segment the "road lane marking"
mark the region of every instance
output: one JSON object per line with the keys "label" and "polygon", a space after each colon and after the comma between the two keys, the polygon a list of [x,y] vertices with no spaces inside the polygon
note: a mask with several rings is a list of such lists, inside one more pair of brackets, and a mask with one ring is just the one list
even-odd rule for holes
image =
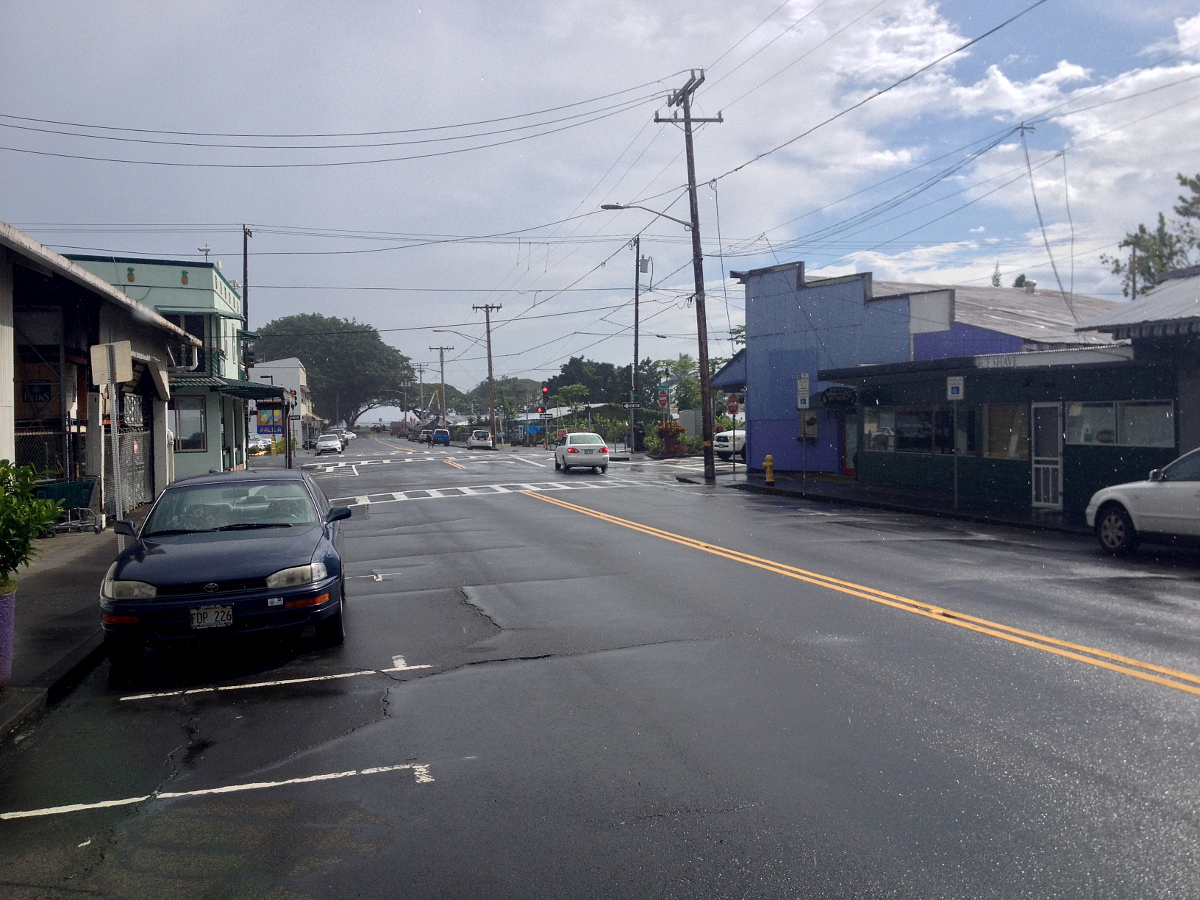
{"label": "road lane marking", "polygon": [[600,512],[539,493],[527,492],[527,496],[652,536],[791,578],[908,612],[951,625],[1195,695],[1200,696],[1200,676],[1083,645],[1066,641],[904,597],[708,543]]}
{"label": "road lane marking", "polygon": [[157,791],[146,795],[87,803],[80,803],[37,809],[0,813],[0,820],[53,816],[82,811],[132,805],[153,800],[184,799],[196,797],[258,790],[409,770],[413,772],[415,783],[420,784],[432,783],[435,779],[429,774],[428,764],[406,763],[402,764],[364,768],[268,782],[257,782],[228,785],[222,787],[173,792]]}
{"label": "road lane marking", "polygon": [[446,464],[461,470],[466,468],[465,467],[448,459],[443,460]]}
{"label": "road lane marking", "polygon": [[[572,482],[558,481],[535,483],[508,482],[496,484],[433,488],[417,488],[406,491],[382,492],[375,494],[334,498],[330,500],[331,505],[360,506],[372,506],[377,504],[430,499],[455,499],[459,497],[484,497],[502,494],[517,494],[530,492],[601,489],[611,489],[638,485],[639,482],[607,477],[597,480]],[[454,494],[448,491],[458,491],[462,493]]]}
{"label": "road lane marking", "polygon": [[365,676],[428,669],[433,665],[407,665],[403,656],[393,656],[391,668],[365,670],[317,676],[220,686],[215,686],[138,694],[119,697],[121,702],[163,698],[236,691],[338,680]]}

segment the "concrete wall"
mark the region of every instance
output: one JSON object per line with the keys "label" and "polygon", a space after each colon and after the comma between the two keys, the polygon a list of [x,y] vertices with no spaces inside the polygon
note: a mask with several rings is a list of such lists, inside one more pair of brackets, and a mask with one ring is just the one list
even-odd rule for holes
{"label": "concrete wall", "polygon": [[15,353],[13,319],[13,254],[6,248],[0,247],[0,459],[15,460]]}

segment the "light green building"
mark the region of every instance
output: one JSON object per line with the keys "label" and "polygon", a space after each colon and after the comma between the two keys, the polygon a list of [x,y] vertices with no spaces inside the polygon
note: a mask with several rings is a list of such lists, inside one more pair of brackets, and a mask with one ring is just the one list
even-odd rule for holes
{"label": "light green building", "polygon": [[242,342],[245,335],[241,296],[222,273],[219,263],[79,255],[68,258],[143,305],[149,307],[202,342],[200,350],[178,344],[170,349],[173,357],[168,368],[171,396],[167,425],[173,436],[174,477],[181,478],[216,470],[244,469],[247,461],[247,400],[279,398],[281,391],[274,386],[249,382],[242,364]]}

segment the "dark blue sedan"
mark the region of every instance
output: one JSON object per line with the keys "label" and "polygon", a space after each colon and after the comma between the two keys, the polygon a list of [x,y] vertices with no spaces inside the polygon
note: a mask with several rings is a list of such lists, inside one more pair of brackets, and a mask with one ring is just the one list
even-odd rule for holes
{"label": "dark blue sedan", "polygon": [[130,522],[117,521],[115,531],[136,538],[111,566],[101,587],[101,619],[109,654],[115,664],[126,665],[140,661],[145,644],[216,635],[261,633],[277,629],[301,630],[313,624],[318,642],[329,647],[343,641],[344,576],[339,551],[339,521],[352,515],[348,507],[332,507],[310,476],[295,470],[212,474],[184,479],[169,485],[155,503],[139,531]]}

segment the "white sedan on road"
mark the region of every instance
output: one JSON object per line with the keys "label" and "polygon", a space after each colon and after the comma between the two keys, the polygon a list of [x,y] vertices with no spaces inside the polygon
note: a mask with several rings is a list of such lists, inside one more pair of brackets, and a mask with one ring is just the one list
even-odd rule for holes
{"label": "white sedan on road", "polygon": [[601,436],[594,433],[569,433],[561,438],[555,449],[555,470],[568,471],[573,468],[591,467],[603,473],[607,471],[609,459],[609,448]]}
{"label": "white sedan on road", "polygon": [[1134,550],[1143,535],[1193,538],[1200,537],[1200,448],[1182,456],[1163,468],[1152,470],[1147,480],[1106,487],[1095,493],[1087,505],[1086,518],[1104,551],[1116,555],[1124,555]]}
{"label": "white sedan on road", "polygon": [[491,433],[486,430],[477,429],[472,431],[467,440],[467,449],[493,449],[493,443]]}

